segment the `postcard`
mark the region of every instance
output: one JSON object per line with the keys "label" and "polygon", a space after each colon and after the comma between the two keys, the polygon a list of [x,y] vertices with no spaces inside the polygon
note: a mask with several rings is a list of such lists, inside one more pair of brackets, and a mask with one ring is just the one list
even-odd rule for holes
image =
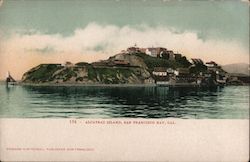
{"label": "postcard", "polygon": [[249,161],[249,93],[250,77],[249,54],[249,8],[250,4],[248,0],[87,0],[0,0],[0,161],[200,161],[245,162]]}

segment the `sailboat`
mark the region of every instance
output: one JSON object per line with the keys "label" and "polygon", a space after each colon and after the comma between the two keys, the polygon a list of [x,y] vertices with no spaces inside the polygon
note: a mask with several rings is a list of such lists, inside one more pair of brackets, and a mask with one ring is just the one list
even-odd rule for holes
{"label": "sailboat", "polygon": [[9,71],[8,71],[6,79],[6,84],[9,85],[10,84],[11,85],[15,85],[17,83],[15,79],[11,76]]}

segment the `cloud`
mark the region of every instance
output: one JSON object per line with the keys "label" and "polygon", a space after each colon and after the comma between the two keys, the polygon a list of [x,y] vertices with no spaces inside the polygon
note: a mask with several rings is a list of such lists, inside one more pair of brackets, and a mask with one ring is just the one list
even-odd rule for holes
{"label": "cloud", "polygon": [[32,67],[42,63],[61,63],[67,61],[78,62],[82,61],[91,62],[107,58],[130,46],[136,44],[141,47],[162,46],[174,51],[179,52],[190,58],[194,57],[204,59],[205,61],[214,60],[221,64],[241,62],[248,62],[249,53],[248,48],[244,48],[242,45],[235,41],[229,40],[207,40],[205,41],[199,38],[196,32],[188,31],[180,33],[163,26],[151,27],[145,25],[133,26],[126,26],[120,27],[113,25],[102,25],[95,23],[91,23],[84,28],[77,28],[72,35],[65,37],[59,34],[45,34],[38,31],[24,32],[16,31],[7,39],[1,40],[0,53],[0,58],[1,62],[0,67],[0,78],[4,78],[7,71],[9,70],[16,78],[20,79],[23,73]]}

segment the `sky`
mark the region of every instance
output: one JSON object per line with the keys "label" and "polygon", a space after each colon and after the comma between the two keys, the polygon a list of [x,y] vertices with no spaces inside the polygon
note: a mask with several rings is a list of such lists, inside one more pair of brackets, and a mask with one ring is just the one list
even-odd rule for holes
{"label": "sky", "polygon": [[4,79],[8,70],[15,79],[21,79],[22,75],[31,68],[41,63],[61,63],[68,61],[75,63],[83,61],[88,62],[96,61],[107,58],[136,43],[140,47],[156,47],[161,46],[173,51],[181,53],[188,58],[200,58],[206,61],[214,60],[221,65],[235,63],[249,63],[249,2],[246,0],[0,0],[0,79]]}

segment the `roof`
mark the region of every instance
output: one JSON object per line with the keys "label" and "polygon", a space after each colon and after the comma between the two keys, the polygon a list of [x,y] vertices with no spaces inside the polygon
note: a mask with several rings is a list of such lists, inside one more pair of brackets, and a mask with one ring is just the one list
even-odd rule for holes
{"label": "roof", "polygon": [[206,62],[206,64],[211,64],[216,65],[218,64],[213,61],[209,61],[211,62]]}
{"label": "roof", "polygon": [[167,49],[163,47],[150,47],[146,49],[150,50],[154,50],[163,51],[167,51]]}
{"label": "roof", "polygon": [[194,64],[203,64],[203,61],[201,59],[193,58],[191,59]]}

